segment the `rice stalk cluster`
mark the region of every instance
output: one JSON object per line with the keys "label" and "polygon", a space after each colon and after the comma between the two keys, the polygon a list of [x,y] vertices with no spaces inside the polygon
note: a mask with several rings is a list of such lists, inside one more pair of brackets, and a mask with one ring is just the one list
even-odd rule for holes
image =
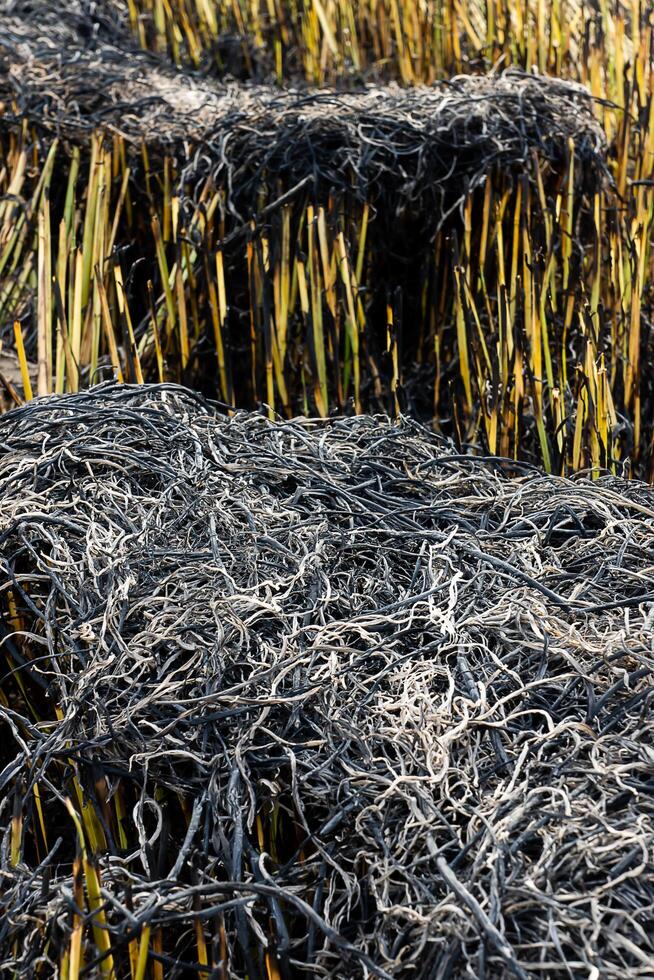
{"label": "rice stalk cluster", "polygon": [[654,886],[652,570],[654,492],[643,484],[613,477],[562,479],[508,460],[467,456],[414,421],[364,417],[324,421],[271,421],[261,414],[221,415],[196,394],[168,385],[146,388],[111,384],[84,393],[35,400],[0,418],[0,973],[9,976],[136,980],[187,977],[283,980],[299,977],[363,978],[650,977],[654,951],[652,908]]}
{"label": "rice stalk cluster", "polygon": [[[518,4],[505,0],[333,0],[128,0],[127,16],[135,36],[144,48],[168,55],[176,64],[252,78],[274,78],[281,83],[300,76],[313,85],[344,84],[365,80],[394,80],[405,85],[428,84],[472,68],[489,67],[499,61],[562,77],[574,77],[585,82],[602,78],[621,101],[624,59],[632,60],[639,48],[641,27],[647,26],[648,4],[640,0],[523,0]],[[597,43],[600,38],[610,61],[597,61]]]}
{"label": "rice stalk cluster", "polygon": [[[5,3],[0,100],[0,337],[23,361],[22,377],[3,378],[11,402],[32,392],[71,391],[100,377],[184,381],[229,404],[266,407],[283,416],[365,410],[411,413],[465,445],[535,462],[556,474],[587,468],[651,477],[653,469],[654,391],[651,373],[654,260],[650,243],[654,210],[654,82],[651,9],[606,2],[597,9],[566,4],[455,6],[385,3],[258,4],[199,2],[73,4]],[[173,37],[179,41],[174,60],[215,70],[210,36],[262,37],[264,50],[284,23],[290,33],[281,43],[283,78],[335,81],[352,86],[343,45],[357,42],[361,65],[377,65],[371,76],[415,83],[495,64],[495,75],[458,77],[429,87],[310,91],[212,81],[166,67]],[[425,19],[449,30],[417,58],[410,31],[431,39]],[[519,73],[517,66],[560,73],[570,84]],[[307,56],[324,66],[319,78],[299,69]],[[318,46],[310,57],[309,23],[318,24]],[[412,66],[410,77],[398,69],[401,49]]]}

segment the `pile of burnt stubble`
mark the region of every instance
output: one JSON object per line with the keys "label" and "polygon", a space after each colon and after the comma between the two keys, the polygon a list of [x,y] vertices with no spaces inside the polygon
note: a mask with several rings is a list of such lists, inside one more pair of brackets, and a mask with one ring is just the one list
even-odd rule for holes
{"label": "pile of burnt stubble", "polygon": [[70,975],[126,977],[145,954],[151,976],[623,977],[651,975],[654,823],[652,688],[654,493],[644,485],[613,478],[562,480],[504,461],[463,457],[414,422],[379,419],[273,422],[254,414],[225,415],[183,388],[103,386],[86,394],[34,402],[0,418],[1,785],[0,824],[2,835],[0,967],[15,976]]}

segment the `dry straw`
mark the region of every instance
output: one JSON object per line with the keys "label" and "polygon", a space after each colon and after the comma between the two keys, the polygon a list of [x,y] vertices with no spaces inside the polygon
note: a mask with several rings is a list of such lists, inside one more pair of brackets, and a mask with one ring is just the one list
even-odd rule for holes
{"label": "dry straw", "polygon": [[21,977],[164,978],[417,977],[649,976],[654,952],[651,912],[654,883],[652,584],[654,494],[643,485],[614,478],[562,480],[507,461],[466,458],[414,422],[361,418],[324,422],[272,422],[258,415],[220,416],[196,395],[171,386],[142,389],[113,385],[61,399],[41,399],[0,418],[0,590],[3,668],[0,684],[1,973]]}

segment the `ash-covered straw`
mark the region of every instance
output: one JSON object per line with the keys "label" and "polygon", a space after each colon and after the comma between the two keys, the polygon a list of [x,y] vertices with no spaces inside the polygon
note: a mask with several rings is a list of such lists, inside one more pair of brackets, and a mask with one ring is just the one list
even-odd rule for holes
{"label": "ash-covered straw", "polygon": [[127,977],[140,961],[153,977],[575,977],[649,977],[654,959],[653,638],[654,491],[612,478],[562,480],[512,462],[464,457],[415,423],[363,417],[325,422],[273,422],[252,413],[225,417],[193,393],[171,386],[139,389],[109,385],[62,399],[39,399],[0,418],[1,785],[0,973],[17,976]]}
{"label": "ash-covered straw", "polygon": [[306,191],[309,180],[314,191],[344,190],[370,202],[384,200],[386,209],[399,214],[408,208],[430,208],[441,220],[495,168],[524,170],[535,151],[562,171],[572,141],[577,159],[576,181],[581,189],[597,188],[606,175],[606,140],[588,90],[581,85],[513,70],[487,76],[463,76],[427,87],[403,90],[396,86],[372,87],[353,92],[222,83],[167,66],[162,60],[137,49],[124,24],[120,4],[62,4],[60,0],[5,0],[0,47],[0,102],[4,103],[3,126],[21,125],[26,119],[41,133],[62,135],[71,143],[82,146],[98,128],[125,138],[139,151],[144,141],[154,162],[161,153],[175,153],[183,173],[181,186],[212,174],[217,185],[226,184],[229,209],[247,221],[255,210],[262,184]]}

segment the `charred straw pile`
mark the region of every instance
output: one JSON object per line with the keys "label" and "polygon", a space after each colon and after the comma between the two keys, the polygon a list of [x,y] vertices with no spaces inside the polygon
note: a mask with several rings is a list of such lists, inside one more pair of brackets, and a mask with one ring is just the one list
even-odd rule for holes
{"label": "charred straw pile", "polygon": [[490,77],[462,76],[446,84],[424,88],[376,87],[352,93],[329,90],[281,90],[275,87],[220,84],[169,69],[145,54],[109,43],[102,32],[85,43],[72,16],[53,26],[32,15],[34,2],[29,3],[30,17],[5,17],[3,98],[5,124],[14,127],[26,122],[41,132],[75,142],[101,129],[128,140],[129,148],[146,144],[153,163],[161,164],[168,148],[184,180],[197,181],[210,175],[214,186],[228,189],[224,209],[242,222],[257,214],[257,201],[281,184],[287,198],[299,192],[296,183],[320,196],[350,194],[361,202],[368,202],[388,220],[387,232],[407,213],[432,232],[493,169],[524,167],[535,153],[557,169],[566,165],[570,139],[580,166],[579,190],[596,190],[604,173],[605,138],[593,112],[589,92],[567,83],[511,72]]}
{"label": "charred straw pile", "polygon": [[[39,364],[34,391],[71,391],[102,376],[184,381],[231,404],[269,407],[284,415],[363,409],[411,412],[459,440],[541,463],[555,473],[588,466],[616,468],[628,457],[640,473],[650,473],[654,380],[640,368],[652,354],[650,229],[654,203],[654,128],[650,14],[627,18],[607,7],[603,32],[588,29],[580,85],[519,72],[532,64],[531,48],[497,49],[511,71],[456,78],[427,88],[305,89],[298,79],[287,89],[208,78],[172,68],[158,54],[137,50],[140,43],[163,51],[151,28],[157,22],[174,38],[173,14],[191,47],[192,4],[4,0],[0,46],[0,331],[5,343]],[[565,43],[552,34],[549,46],[571,78],[580,48],[572,27]],[[454,44],[449,69],[467,69]],[[334,4],[324,0],[321,10],[331,18]],[[6,384],[16,402],[21,392]]]}
{"label": "charred straw pile", "polygon": [[197,395],[171,385],[141,389],[112,385],[60,399],[41,399],[0,418],[0,579],[2,675],[0,679],[0,973],[20,977],[235,977],[603,977],[650,976],[654,954],[653,617],[654,492],[635,481],[556,478],[507,461],[465,457],[415,422],[356,417],[326,422],[272,422],[260,415],[221,416]]}

